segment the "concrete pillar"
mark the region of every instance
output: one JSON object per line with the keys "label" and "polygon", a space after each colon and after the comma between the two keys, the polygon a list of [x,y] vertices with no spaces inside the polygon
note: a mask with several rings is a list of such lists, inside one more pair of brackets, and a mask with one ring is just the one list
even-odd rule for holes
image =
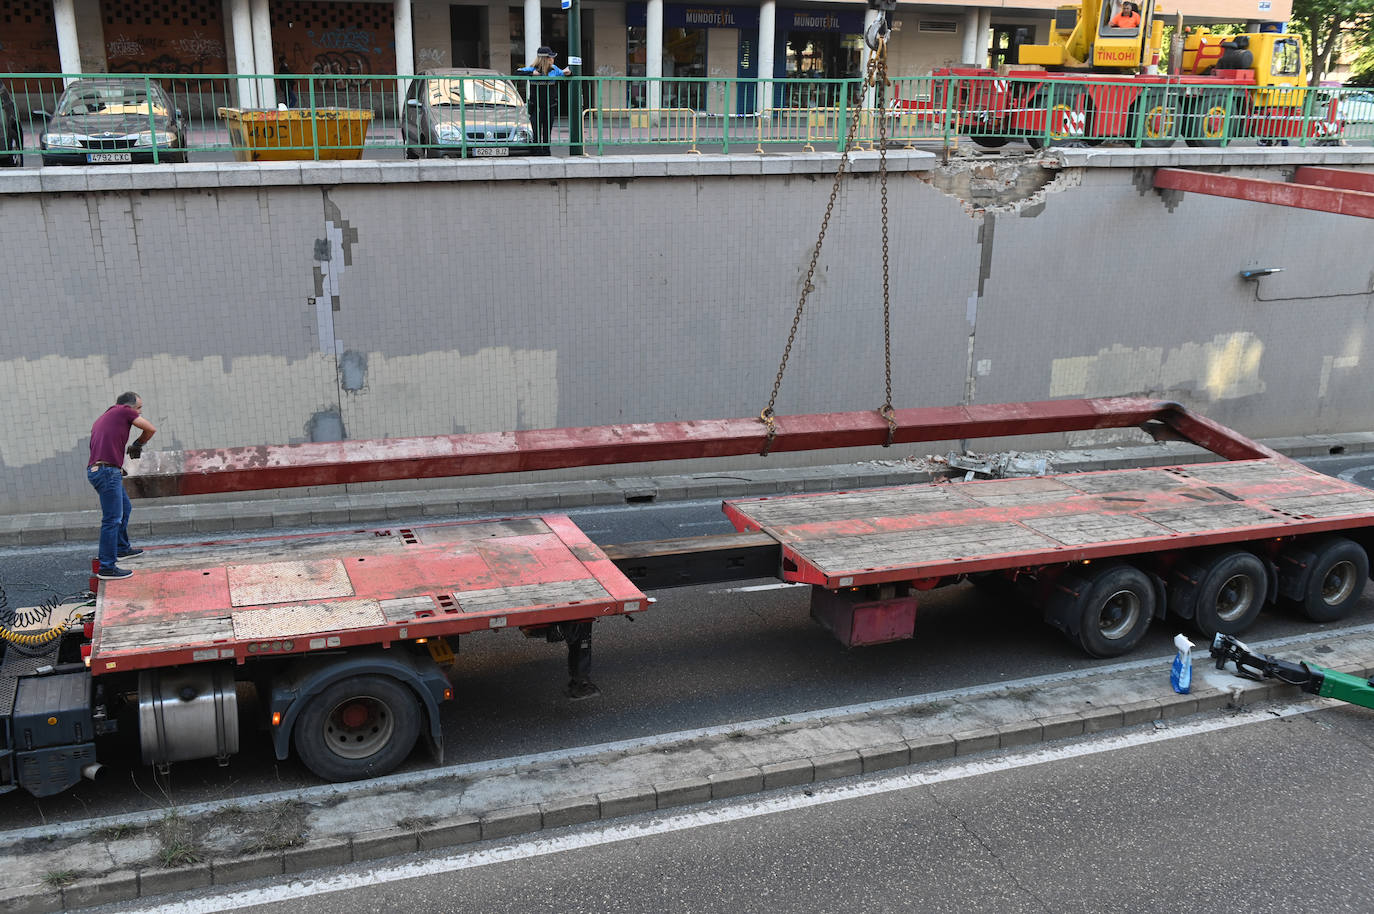
{"label": "concrete pillar", "polygon": [[977,45],[975,49],[976,65],[980,67],[989,67],[989,56],[992,9],[984,9],[979,12],[979,24],[976,36]]}
{"label": "concrete pillar", "polygon": [[524,0],[524,41],[525,45],[521,57],[522,65],[528,65],[533,62],[537,48],[543,44],[542,37],[542,29],[541,8],[539,0]]}
{"label": "concrete pillar", "polygon": [[773,109],[773,89],[770,80],[775,70],[776,21],[776,0],[763,0],[760,6],[760,13],[757,55],[759,78],[764,81],[759,84],[756,102],[759,111],[766,116]]}
{"label": "concrete pillar", "polygon": [[[234,72],[240,74],[252,74],[257,71],[253,49],[253,39],[250,0],[229,0],[232,41],[234,49]],[[239,104],[241,108],[254,108],[258,106],[255,80],[241,79],[236,81]]]}
{"label": "concrete pillar", "polygon": [[60,70],[66,74],[78,74],[83,72],[80,53],[74,0],[53,0],[54,15],[58,44]]}
{"label": "concrete pillar", "polygon": [[662,108],[662,84],[656,80],[663,75],[663,0],[647,0],[646,17],[646,76],[651,80],[647,87],[647,107],[651,109]]}
{"label": "concrete pillar", "polygon": [[[272,47],[269,0],[251,0],[250,8],[253,39],[253,55],[257,72],[265,76],[274,72],[275,60]],[[275,108],[277,104],[274,79],[266,78],[259,80],[258,97],[259,105],[264,108]]]}
{"label": "concrete pillar", "polygon": [[[411,0],[394,0],[394,36],[397,74],[401,76],[413,75],[415,71],[414,58],[414,45]],[[400,79],[397,85],[396,112],[398,117],[403,116],[406,93],[408,89],[408,80]]]}
{"label": "concrete pillar", "polygon": [[979,26],[981,18],[981,11],[976,8],[970,8],[964,14],[962,43],[960,60],[965,64],[972,64],[976,61],[978,50],[978,42]]}

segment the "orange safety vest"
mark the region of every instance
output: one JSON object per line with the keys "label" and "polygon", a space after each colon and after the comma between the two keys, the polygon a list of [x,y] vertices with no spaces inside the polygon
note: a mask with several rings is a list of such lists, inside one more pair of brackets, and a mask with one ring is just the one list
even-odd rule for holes
{"label": "orange safety vest", "polygon": [[1113,17],[1109,24],[1112,28],[1135,28],[1139,26],[1140,22],[1140,17],[1139,13],[1119,13]]}

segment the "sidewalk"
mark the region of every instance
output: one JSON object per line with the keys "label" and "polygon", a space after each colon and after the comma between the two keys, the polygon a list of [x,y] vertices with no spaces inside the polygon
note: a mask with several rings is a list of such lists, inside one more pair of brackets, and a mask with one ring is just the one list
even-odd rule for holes
{"label": "sidewalk", "polygon": [[[1247,681],[1215,670],[1205,650],[1194,652],[1194,692],[1176,695],[1168,685],[1171,656],[1126,662],[1103,668],[743,723],[538,755],[411,772],[355,784],[329,785],[255,798],[250,809],[230,801],[0,833],[0,912],[48,912],[265,878],[275,879],[315,869],[528,834],[537,831],[813,784],[958,757],[1140,726],[1168,727],[1165,722],[1195,714],[1298,698],[1297,687]],[[1374,624],[1334,633],[1315,633],[1254,645],[1255,649],[1292,658],[1316,657],[1326,667],[1366,677],[1374,670]]]}
{"label": "sidewalk", "polygon": [[[291,496],[228,501],[138,504],[130,524],[130,534],[140,541],[169,536],[295,528],[314,525],[419,522],[462,515],[516,514],[565,511],[589,506],[786,494],[920,483],[932,479],[930,464],[922,459],[895,459],[826,466],[601,479],[314,496]],[[1074,472],[1218,460],[1214,454],[1189,444],[1170,442],[1129,446],[1032,452],[1047,458],[1050,472]],[[94,510],[0,516],[0,547],[97,541],[100,523],[100,511]],[[1374,452],[1374,432],[1266,439],[1262,443],[1293,458]]]}

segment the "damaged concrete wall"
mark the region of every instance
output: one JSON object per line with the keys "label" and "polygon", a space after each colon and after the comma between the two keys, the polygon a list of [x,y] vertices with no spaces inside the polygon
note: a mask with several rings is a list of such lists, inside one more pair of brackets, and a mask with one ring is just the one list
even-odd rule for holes
{"label": "damaged concrete wall", "polygon": [[[0,512],[91,507],[82,472],[90,422],[123,389],[142,393],[165,449],[751,415],[766,403],[831,184],[820,165],[797,174],[534,180],[475,180],[0,194],[0,243],[17,265],[3,278],[10,328],[0,341],[6,435],[0,438]],[[1369,222],[1203,197],[1163,198],[1133,169],[1067,169],[979,164],[938,172],[895,173],[890,185],[894,402],[898,407],[1110,394],[1166,395],[1255,436],[1374,429],[1363,343],[1372,302]],[[778,403],[779,414],[872,408],[883,402],[881,251],[875,174],[846,179]],[[1237,278],[1240,268],[1266,265],[1286,268],[1257,286]],[[791,459],[816,463],[838,459],[834,452]]]}

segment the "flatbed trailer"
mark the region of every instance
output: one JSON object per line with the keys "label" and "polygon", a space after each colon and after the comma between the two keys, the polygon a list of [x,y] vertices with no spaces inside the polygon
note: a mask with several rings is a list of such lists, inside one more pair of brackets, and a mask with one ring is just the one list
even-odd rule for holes
{"label": "flatbed trailer", "polygon": [[1156,437],[1190,441],[1223,458],[1218,462],[982,481],[952,481],[849,492],[728,500],[722,506],[738,533],[598,547],[564,515],[512,518],[149,548],[132,578],[92,582],[93,606],[74,630],[6,637],[0,668],[0,790],[22,788],[42,797],[98,772],[96,737],[115,729],[136,728],[145,763],[161,766],[194,758],[226,760],[238,749],[239,692],[253,696],[278,758],[296,753],[320,777],[336,781],[386,774],[405,758],[421,735],[441,758],[438,705],[454,695],[443,669],[455,659],[453,644],[464,634],[509,628],[569,646],[570,698],[595,694],[588,678],[593,621],[648,608],[646,590],[768,577],[811,585],[811,615],[848,647],[913,638],[921,592],[966,581],[1002,591],[1010,587],[1093,656],[1112,657],[1134,648],[1152,621],[1172,612],[1208,635],[1241,633],[1268,603],[1290,601],[1318,623],[1339,618],[1359,599],[1368,578],[1374,538],[1374,493],[1314,471],[1171,402],[1114,398],[895,411],[891,418],[865,413],[647,425],[163,454],[130,479],[134,492],[211,492],[754,453],[1139,426]]}

